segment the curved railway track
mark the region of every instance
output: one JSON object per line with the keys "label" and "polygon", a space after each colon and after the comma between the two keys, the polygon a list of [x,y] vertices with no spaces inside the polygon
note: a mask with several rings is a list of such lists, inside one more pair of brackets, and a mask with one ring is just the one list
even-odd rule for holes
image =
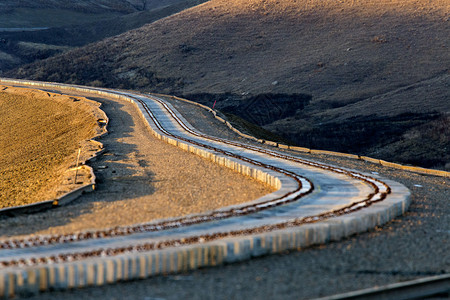
{"label": "curved railway track", "polygon": [[[235,169],[252,168],[263,174],[273,186],[279,187],[277,191],[247,204],[225,208],[207,213],[129,226],[122,226],[101,230],[49,236],[32,236],[20,239],[5,239],[0,241],[0,274],[24,269],[56,264],[66,265],[86,261],[99,260],[167,249],[182,249],[189,246],[213,244],[228,239],[236,239],[269,233],[275,233],[309,224],[322,224],[326,221],[344,219],[344,223],[350,220],[345,218],[359,212],[367,210],[394,194],[404,193],[401,201],[395,203],[406,210],[408,194],[407,190],[396,183],[388,182],[369,175],[303,159],[277,151],[262,148],[206,135],[197,131],[169,104],[160,98],[153,96],[110,90],[43,83],[34,83],[39,86],[76,89],[84,92],[99,93],[134,102],[142,112],[154,134],[164,140],[171,139],[173,144],[183,145],[192,152],[202,148],[207,154],[226,158]],[[2,289],[0,280],[0,296]]]}

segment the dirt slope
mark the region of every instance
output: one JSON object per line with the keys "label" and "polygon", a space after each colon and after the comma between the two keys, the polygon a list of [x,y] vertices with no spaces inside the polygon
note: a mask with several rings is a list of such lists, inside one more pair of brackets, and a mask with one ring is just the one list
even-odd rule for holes
{"label": "dirt slope", "polygon": [[[250,101],[259,95],[301,94],[313,96],[308,104],[279,119],[266,120],[260,125],[303,146],[380,156],[385,159],[442,168],[450,159],[445,148],[450,146],[450,133],[446,113],[450,112],[449,98],[450,32],[449,19],[450,5],[448,1],[432,1],[416,0],[394,1],[351,0],[339,1],[286,0],[282,1],[268,0],[233,1],[214,0],[138,29],[42,62],[23,67],[7,74],[8,76],[138,89],[186,95],[195,100],[198,93],[218,99],[216,107],[234,113],[239,101]],[[213,101],[203,96],[203,102],[212,105]],[[420,128],[424,126],[430,128],[430,134]],[[409,142],[415,149],[409,154]],[[443,132],[439,132],[442,122],[444,126]]]}
{"label": "dirt slope", "polygon": [[0,149],[0,208],[16,205],[22,205],[56,198],[58,191],[57,186],[66,182],[68,176],[66,171],[75,164],[76,151],[84,141],[89,139],[96,135],[97,119],[94,112],[98,107],[86,100],[73,98],[24,89],[0,86]]}

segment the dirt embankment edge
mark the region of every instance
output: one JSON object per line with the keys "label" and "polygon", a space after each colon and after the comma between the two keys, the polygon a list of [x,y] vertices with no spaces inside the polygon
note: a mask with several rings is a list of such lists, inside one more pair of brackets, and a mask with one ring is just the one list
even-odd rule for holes
{"label": "dirt embankment edge", "polygon": [[[72,97],[76,101],[83,100],[91,109],[97,119],[97,126],[92,130],[96,133],[89,140],[79,141],[80,145],[79,150],[73,155],[78,158],[76,163],[75,163],[61,175],[61,180],[64,176],[64,182],[61,181],[58,187],[51,187],[59,192],[57,196],[51,199],[36,202],[28,204],[7,207],[0,209],[0,216],[4,216],[9,217],[27,213],[31,213],[48,209],[58,206],[65,205],[76,199],[84,193],[95,191],[96,178],[92,168],[85,164],[89,161],[96,159],[103,151],[103,144],[95,140],[108,133],[106,128],[109,121],[108,117],[100,108],[100,103],[80,97]],[[25,89],[29,90],[29,88],[13,86],[11,82],[6,82],[0,79],[0,84],[7,88],[13,89],[12,94],[17,93]],[[61,94],[41,91],[32,89],[33,93],[40,94],[45,94],[49,97],[57,97]]]}

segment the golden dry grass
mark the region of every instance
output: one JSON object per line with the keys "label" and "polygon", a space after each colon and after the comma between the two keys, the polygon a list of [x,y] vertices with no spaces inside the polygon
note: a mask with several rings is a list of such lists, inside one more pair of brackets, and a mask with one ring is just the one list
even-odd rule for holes
{"label": "golden dry grass", "polygon": [[22,205],[40,201],[52,199],[55,195],[54,191],[49,192],[54,186],[59,184],[63,173],[74,161],[68,159],[76,152],[80,142],[90,138],[95,134],[96,118],[90,112],[90,107],[83,101],[76,101],[69,97],[37,91],[0,86],[0,208],[16,205]]}

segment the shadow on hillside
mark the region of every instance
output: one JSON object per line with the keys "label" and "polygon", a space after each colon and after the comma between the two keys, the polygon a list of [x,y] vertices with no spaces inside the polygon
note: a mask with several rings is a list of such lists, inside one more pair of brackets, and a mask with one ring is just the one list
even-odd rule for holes
{"label": "shadow on hillside", "polygon": [[296,93],[292,94],[280,93],[264,93],[256,95],[248,96],[229,93],[218,94],[201,93],[184,95],[183,97],[206,105],[211,106],[216,102],[216,107],[222,111],[222,112],[235,115],[257,125],[262,126],[289,117],[294,116],[297,112],[303,110],[310,102],[313,96],[306,94],[302,94]]}

